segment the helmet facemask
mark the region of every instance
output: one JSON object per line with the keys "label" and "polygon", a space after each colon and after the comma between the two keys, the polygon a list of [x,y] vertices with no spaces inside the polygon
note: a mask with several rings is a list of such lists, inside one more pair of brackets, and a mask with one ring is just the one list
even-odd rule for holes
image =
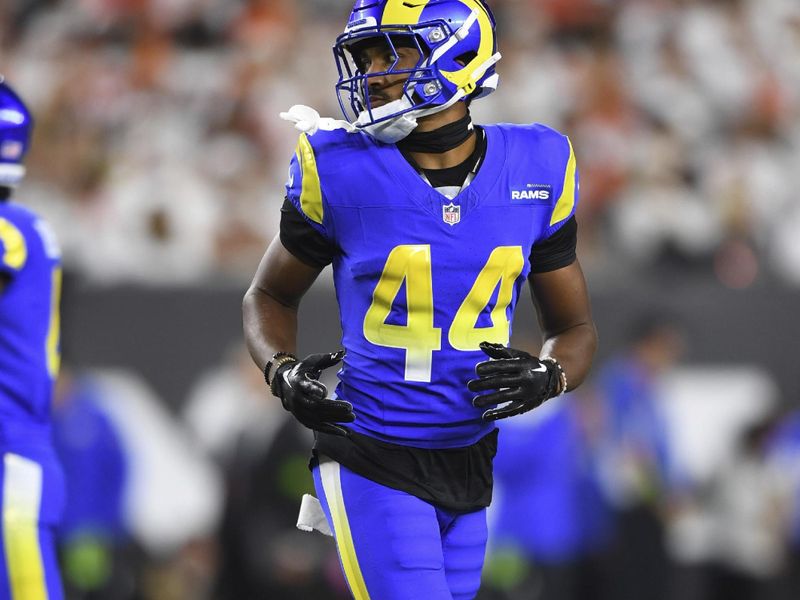
{"label": "helmet facemask", "polygon": [[[418,37],[409,29],[404,33],[397,32],[365,33],[334,48],[340,79],[336,87],[340,105],[347,120],[357,124],[377,124],[389,118],[400,116],[413,110],[422,109],[432,106],[441,89],[434,71],[427,65],[429,53],[428,49],[422,45]],[[385,47],[389,53],[396,57],[394,63],[385,71],[365,74],[356,61],[359,53],[364,45]],[[379,107],[374,107],[370,99],[369,89],[372,82],[385,78],[404,78],[402,93],[400,98]],[[417,64],[411,68],[401,68],[398,47],[415,48],[419,54]]]}

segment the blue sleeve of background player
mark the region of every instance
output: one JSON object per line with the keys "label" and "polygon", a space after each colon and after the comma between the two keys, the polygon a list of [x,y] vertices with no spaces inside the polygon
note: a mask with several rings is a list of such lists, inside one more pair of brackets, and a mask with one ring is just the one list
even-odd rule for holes
{"label": "blue sleeve of background player", "polygon": [[0,273],[12,276],[22,270],[26,264],[28,255],[27,244],[24,234],[19,227],[9,220],[0,216]]}

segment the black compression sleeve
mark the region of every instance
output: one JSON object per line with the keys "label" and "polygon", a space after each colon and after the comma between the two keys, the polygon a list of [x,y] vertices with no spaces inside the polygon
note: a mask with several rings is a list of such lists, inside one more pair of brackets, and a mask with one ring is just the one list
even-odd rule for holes
{"label": "black compression sleeve", "polygon": [[321,234],[311,226],[293,204],[286,198],[281,208],[280,233],[280,239],[282,244],[290,253],[303,262],[312,267],[322,268],[332,263],[336,248]]}
{"label": "black compression sleeve", "polygon": [[533,246],[529,259],[531,266],[531,273],[541,273],[553,271],[571,265],[576,259],[577,231],[577,222],[574,214],[567,222],[548,238],[537,243]]}

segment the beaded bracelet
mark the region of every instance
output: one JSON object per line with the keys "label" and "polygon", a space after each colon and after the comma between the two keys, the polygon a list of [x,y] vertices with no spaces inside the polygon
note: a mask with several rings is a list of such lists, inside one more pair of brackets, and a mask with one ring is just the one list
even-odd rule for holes
{"label": "beaded bracelet", "polygon": [[[266,364],[264,371],[264,375],[267,385],[271,387],[272,383],[269,376],[271,368],[275,365],[275,371],[280,365],[293,360],[298,360],[294,354],[285,352],[276,352]],[[289,360],[280,360],[282,359],[289,359]]]}
{"label": "beaded bracelet", "polygon": [[558,372],[559,376],[559,384],[557,389],[556,396],[560,395],[566,392],[568,384],[567,382],[567,378],[562,366],[560,364],[555,358],[549,357],[539,359],[543,362],[551,363],[555,367]]}

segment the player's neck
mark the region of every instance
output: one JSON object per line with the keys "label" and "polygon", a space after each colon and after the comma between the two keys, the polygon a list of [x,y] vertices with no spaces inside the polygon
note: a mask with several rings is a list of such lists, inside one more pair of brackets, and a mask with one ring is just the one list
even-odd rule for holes
{"label": "player's neck", "polygon": [[[420,119],[418,126],[407,139],[400,142],[397,146],[405,146],[405,150],[421,169],[443,169],[459,165],[469,158],[475,149],[476,141],[474,130],[468,118],[469,114],[466,107],[463,103],[458,103],[445,111]],[[453,136],[454,144],[451,148],[446,145],[444,151],[435,151],[426,149],[427,143],[413,143],[426,138],[430,140],[438,130],[442,135]],[[459,131],[448,131],[454,128]],[[461,126],[455,126],[458,122]]]}

